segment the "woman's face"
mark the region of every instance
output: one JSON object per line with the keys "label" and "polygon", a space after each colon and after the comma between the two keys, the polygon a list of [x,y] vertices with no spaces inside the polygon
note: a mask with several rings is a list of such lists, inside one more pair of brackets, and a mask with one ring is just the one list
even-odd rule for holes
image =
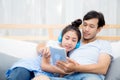
{"label": "woman's face", "polygon": [[62,42],[62,47],[66,49],[66,52],[68,52],[74,49],[77,43],[78,39],[76,32],[73,30],[67,32],[63,35]]}

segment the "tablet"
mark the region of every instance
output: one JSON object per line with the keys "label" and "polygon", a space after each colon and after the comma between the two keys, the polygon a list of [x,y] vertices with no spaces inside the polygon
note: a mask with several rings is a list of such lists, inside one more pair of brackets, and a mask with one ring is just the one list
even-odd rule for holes
{"label": "tablet", "polygon": [[56,61],[60,60],[61,61],[66,61],[67,60],[66,57],[67,57],[66,50],[63,48],[58,47],[60,48],[56,47],[53,47],[51,46],[49,47],[52,61],[55,66],[56,62]]}

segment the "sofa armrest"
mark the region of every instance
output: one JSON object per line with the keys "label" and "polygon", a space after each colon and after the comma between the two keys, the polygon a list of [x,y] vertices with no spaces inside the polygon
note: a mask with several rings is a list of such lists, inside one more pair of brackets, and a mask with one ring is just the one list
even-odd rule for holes
{"label": "sofa armrest", "polygon": [[105,80],[120,80],[120,57],[119,57],[115,59],[114,59],[111,64],[106,75]]}
{"label": "sofa armrest", "polygon": [[0,80],[7,80],[5,78],[5,74],[6,70],[12,66],[15,62],[19,60],[19,58],[14,57],[0,52]]}

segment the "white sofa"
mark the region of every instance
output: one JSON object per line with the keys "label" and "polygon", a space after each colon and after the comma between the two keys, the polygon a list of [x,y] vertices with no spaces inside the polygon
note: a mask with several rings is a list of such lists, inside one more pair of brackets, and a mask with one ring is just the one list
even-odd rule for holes
{"label": "white sofa", "polygon": [[[37,43],[30,42],[17,40],[12,39],[8,39],[0,38],[0,80],[5,80],[5,72],[8,68],[12,66],[12,64],[21,58],[28,58],[37,56],[36,50],[37,44]],[[106,80],[120,80],[120,71],[119,67],[120,65],[120,41],[115,41],[117,42],[111,42],[112,47],[115,59],[113,61],[110,67],[106,76]]]}
{"label": "white sofa", "polygon": [[36,47],[37,47],[37,43],[30,42],[17,40],[11,39],[0,38],[0,80],[6,80],[5,77],[5,72],[8,68],[12,66],[14,62],[18,61],[20,58],[29,58],[37,56]]}

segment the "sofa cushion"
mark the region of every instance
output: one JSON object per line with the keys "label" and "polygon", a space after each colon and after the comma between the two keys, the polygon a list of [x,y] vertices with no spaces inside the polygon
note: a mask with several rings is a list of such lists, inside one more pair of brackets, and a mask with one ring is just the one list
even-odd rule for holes
{"label": "sofa cushion", "polygon": [[5,74],[6,70],[12,66],[15,62],[19,60],[19,58],[16,58],[12,56],[5,54],[0,52],[0,80],[7,80],[5,78]]}
{"label": "sofa cushion", "polygon": [[106,76],[105,79],[106,80],[120,80],[120,57],[119,57],[115,59],[114,59],[111,64],[108,71]]}
{"label": "sofa cushion", "polygon": [[0,52],[2,52],[9,55],[19,58],[29,58],[37,56],[37,54],[36,50],[37,44],[34,42],[25,41],[12,39],[2,38],[0,38]]}
{"label": "sofa cushion", "polygon": [[114,41],[116,42],[111,42],[111,43],[113,54],[114,59],[118,57],[120,57],[120,41]]}

